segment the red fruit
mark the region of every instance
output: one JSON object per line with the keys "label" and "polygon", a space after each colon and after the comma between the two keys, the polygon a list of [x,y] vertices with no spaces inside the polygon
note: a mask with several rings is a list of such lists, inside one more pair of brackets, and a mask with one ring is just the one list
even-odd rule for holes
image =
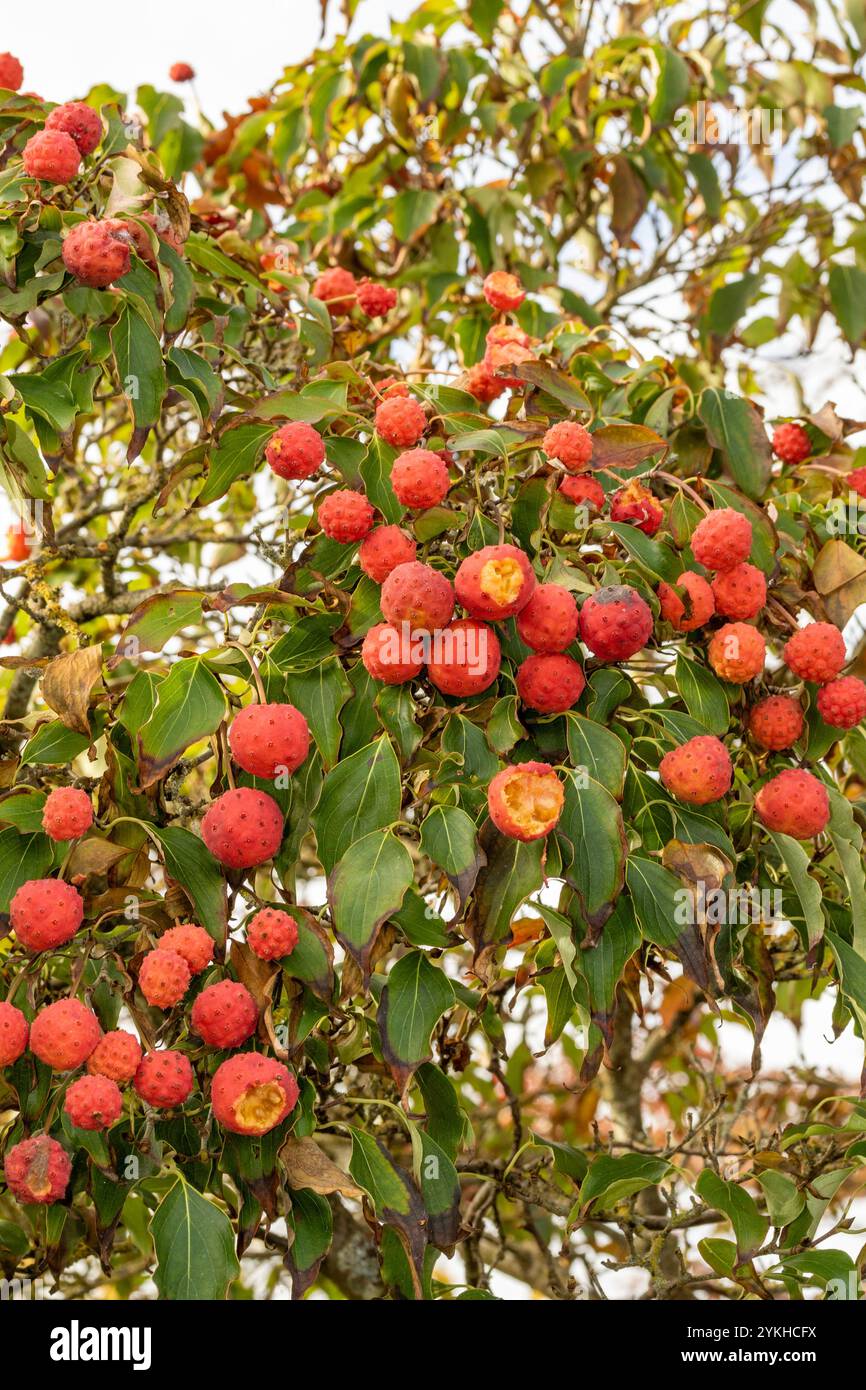
{"label": "red fruit", "polygon": [[755,704],[750,711],[748,726],[753,739],[766,750],[777,751],[790,747],[797,741],[803,731],[804,719],[802,708],[796,700],[788,696],[767,696]]}
{"label": "red fruit", "polygon": [[101,1032],[96,1015],[76,998],[64,998],[40,1010],[30,1028],[30,1050],[45,1064],[58,1071],[70,1071],[82,1066],[96,1047],[101,1037]]}
{"label": "red fruit", "polygon": [[62,841],[67,841],[78,837],[85,833],[93,824],[93,811],[90,798],[83,790],[72,788],[56,788],[49,793],[45,803],[42,819],[42,826],[51,839]]}
{"label": "red fruit", "polygon": [[256,913],[247,927],[247,942],[254,954],[264,960],[273,960],[287,956],[293,951],[298,941],[298,925],[295,919],[287,913],[273,908],[265,908]]}
{"label": "red fruit", "polygon": [[503,620],[517,614],[526,606],[538,585],[528,558],[522,550],[510,544],[485,546],[464,559],[457,570],[454,583],[457,599],[471,617],[489,620]]}
{"label": "red fruit", "polygon": [[191,974],[189,966],[184,958],[170,949],[155,949],[144,956],[139,969],[138,982],[142,993],[149,1004],[162,1009],[171,1008],[183,998],[190,984]]}
{"label": "red fruit", "polygon": [[101,1075],[84,1075],[72,1083],[67,1090],[64,1103],[64,1110],[70,1121],[76,1127],[90,1131],[106,1130],[119,1119],[123,1106],[123,1097],[116,1082]]}
{"label": "red fruit", "polygon": [[728,792],[732,784],[733,770],[730,756],[724,744],[717,737],[700,735],[692,738],[679,747],[665,754],[660,763],[659,772],[664,786],[680,801],[694,805],[704,805],[718,800]]}
{"label": "red fruit", "polygon": [[23,155],[24,172],[29,176],[53,184],[66,184],[74,179],[80,167],[81,157],[79,149],[72,137],[63,131],[46,129],[32,136],[24,146]]}
{"label": "red fruit", "polygon": [[363,313],[369,318],[383,317],[389,313],[396,305],[398,297],[396,290],[387,287],[373,282],[368,279],[362,279],[357,288],[357,302]]}
{"label": "red fruit", "polygon": [[866,466],[852,470],[847,476],[847,482],[853,491],[862,497],[866,497]]}
{"label": "red fruit", "polygon": [[453,587],[444,575],[421,562],[413,561],[396,566],[383,583],[380,596],[380,608],[386,620],[397,625],[407,621],[413,631],[433,631],[448,624],[453,614],[455,598]]}
{"label": "red fruit", "polygon": [[361,568],[368,577],[381,584],[398,565],[411,562],[415,559],[417,551],[417,543],[396,525],[376,526],[364,539],[359,547],[358,560]]}
{"label": "red fruit", "polygon": [[433,637],[428,662],[428,679],[442,693],[454,696],[473,696],[485,690],[498,678],[501,662],[500,644],[493,629],[472,619],[458,619]]}
{"label": "red fruit", "polygon": [[712,588],[716,610],[720,615],[737,620],[748,620],[754,618],[765,605],[767,592],[766,579],[760,569],[744,561],[733,568],[716,574],[712,582]]}
{"label": "red fruit", "polygon": [[81,926],[84,914],[84,902],[79,892],[72,886],[59,879],[39,879],[25,882],[15,893],[10,903],[10,922],[20,944],[29,951],[37,952],[58,947],[71,939]]}
{"label": "red fruit", "polygon": [[319,505],[318,516],[320,527],[327,537],[342,544],[351,544],[363,539],[372,529],[375,513],[374,509],[363,494],[350,489],[338,489],[325,497]]}
{"label": "red fruit", "polygon": [[118,1083],[131,1081],[136,1074],[142,1055],[140,1043],[134,1035],[124,1030],[113,1030],[103,1035],[96,1047],[87,1060],[87,1070],[90,1074],[104,1076]]}
{"label": "red fruit", "polygon": [[822,686],[817,695],[817,708],[823,720],[831,726],[846,729],[853,728],[866,717],[866,685],[854,676],[833,680]]}
{"label": "red fruit", "polygon": [[5,1001],[0,1003],[0,1067],[5,1067],[15,1062],[26,1051],[29,1035],[29,1025],[23,1013],[13,1005]]}
{"label": "red fruit", "polygon": [[711,512],[703,518],[691,536],[691,547],[695,560],[706,568],[715,571],[730,570],[748,558],[752,543],[752,526],[748,518],[733,509],[723,508]]}
{"label": "red fruit", "polygon": [[570,473],[579,473],[589,465],[593,450],[592,437],[583,426],[575,422],[566,421],[556,424],[547,430],[542,443],[542,450],[549,459],[557,459]]}
{"label": "red fruit", "polygon": [[760,790],[755,799],[755,808],[759,818],[768,829],[802,840],[813,838],[824,829],[830,817],[829,798],[824,784],[809,772],[798,769],[787,769],[770,779]]}
{"label": "red fruit", "polygon": [[[532,360],[533,355],[530,349],[531,340],[528,335],[516,326],[508,324],[497,324],[489,330],[486,336],[486,349],[484,361],[489,371],[495,372],[503,366],[516,365]],[[520,377],[502,377],[505,385],[518,389],[525,384]]]}
{"label": "red fruit", "polygon": [[489,403],[503,394],[507,389],[507,383],[496,376],[493,370],[485,360],[469,368],[461,384],[464,390],[478,401],[485,404]]}
{"label": "red fruit", "polygon": [[228,739],[233,758],[244,771],[261,778],[273,778],[279,773],[294,773],[309,755],[310,733],[306,718],[296,707],[287,703],[266,703],[245,706],[234,718],[229,728]]}
{"label": "red fruit", "polygon": [[671,623],[676,631],[687,632],[695,630],[704,624],[712,617],[715,610],[713,591],[705,578],[693,571],[685,571],[677,580],[675,586],[662,581],[656,590],[660,601],[660,613],[662,618]]}
{"label": "red fruit", "polygon": [[282,1063],[254,1052],[245,1052],[224,1061],[218,1068],[213,1078],[211,1096],[214,1118],[226,1129],[234,1133],[257,1136],[266,1134],[284,1121],[297,1102],[299,1090],[296,1080]]}
{"label": "red fruit", "polygon": [[579,698],[585,686],[584,673],[579,663],[567,655],[552,653],[534,655],[523,661],[516,671],[517,691],[524,704],[544,714],[560,713],[573,707]]}
{"label": "red fruit", "polygon": [[156,949],[166,951],[180,956],[186,963],[192,975],[200,973],[212,962],[214,953],[214,940],[205,929],[195,924],[182,924],[166,930],[157,942]]}
{"label": "red fruit", "polygon": [[58,106],[49,114],[45,124],[45,129],[60,130],[69,136],[75,143],[81,156],[85,157],[92,153],[101,141],[103,131],[101,118],[95,110],[83,102],[72,101]]}
{"label": "red fruit", "polygon": [[543,838],[554,828],[560,817],[564,802],[563,787],[553,768],[549,764],[538,762],[527,762],[505,768],[494,776],[488,787],[488,810],[493,823],[502,834],[525,842]]}
{"label": "red fruit", "polygon": [[20,61],[10,53],[6,52],[0,54],[0,88],[10,91],[18,91],[23,83],[24,72]]}
{"label": "red fruit", "polygon": [[173,226],[168,215],[160,208],[157,213],[145,212],[137,213],[136,218],[129,217],[123,219],[130,239],[138,256],[153,269],[157,268],[157,257],[145,227],[149,228],[163,241],[179,254],[183,248],[183,242]]}
{"label": "red fruit", "polygon": [[62,249],[62,259],[67,269],[83,285],[93,288],[105,288],[124,276],[130,270],[132,241],[127,223],[117,219],[89,219],[75,225],[64,238]]}
{"label": "red fruit", "polygon": [[135,1074],[134,1087],[139,1096],[150,1105],[162,1108],[171,1108],[182,1104],[190,1097],[195,1085],[194,1073],[190,1062],[184,1054],[173,1050],[157,1050],[144,1056]]}
{"label": "red fruit", "polygon": [[482,288],[484,296],[489,305],[496,310],[503,312],[516,311],[524,301],[526,295],[517,276],[502,270],[492,272],[485,278]]}
{"label": "red fruit", "polygon": [[751,680],[763,670],[766,652],[766,643],[762,635],[756,628],[740,622],[726,624],[714,634],[709,644],[708,657],[713,670],[724,680],[734,683],[741,683]]}
{"label": "red fruit", "polygon": [[517,631],[522,641],[536,652],[546,653],[561,652],[575,640],[579,626],[579,614],[573,595],[561,585],[551,584],[540,584],[534,591],[529,601],[517,616],[516,623]]}
{"label": "red fruit", "polygon": [[369,629],[362,644],[361,657],[364,667],[372,678],[390,685],[397,685],[416,678],[422,670],[423,660],[407,623],[398,627],[389,623],[379,623]]}
{"label": "red fruit", "polygon": [[195,76],[195,71],[191,65],[185,62],[177,62],[170,67],[169,72],[169,76],[170,80],[180,83],[193,80]]}
{"label": "red fruit", "polygon": [[772,439],[772,446],[774,453],[785,463],[792,465],[798,465],[812,453],[812,446],[808,433],[801,425],[794,423],[787,423],[778,426],[775,430]]}
{"label": "red fruit", "polygon": [[192,1028],[208,1046],[219,1048],[237,1047],[251,1036],[255,1031],[258,1019],[258,1010],[253,996],[243,984],[228,979],[206,987],[196,999],[191,1010],[190,1023]]}
{"label": "red fruit", "polygon": [[632,524],[648,536],[654,536],[659,529],[664,519],[664,509],[648,489],[644,488],[637,480],[633,480],[625,487],[617,491],[611,500],[610,520]]}
{"label": "red fruit", "polygon": [[594,478],[586,476],[570,476],[563,479],[559,486],[558,491],[570,502],[578,506],[585,503],[601,512],[605,503],[605,493],[600,483]]}
{"label": "red fruit", "polygon": [[17,562],[23,561],[29,558],[32,546],[32,542],[26,531],[22,525],[8,527],[6,535],[7,550],[4,559]]}
{"label": "red fruit", "polygon": [[602,661],[611,662],[626,660],[644,647],[653,630],[653,619],[651,610],[638,592],[629,586],[614,585],[603,587],[585,601],[580,611],[580,635],[589,650]]}
{"label": "red fruit", "polygon": [[20,1202],[28,1204],[48,1204],[60,1200],[66,1193],[72,1169],[70,1158],[58,1142],[45,1134],[19,1142],[6,1153],[4,1168],[5,1178],[10,1191]]}
{"label": "red fruit", "polygon": [[349,312],[356,298],[357,287],[354,275],[341,267],[333,267],[322,272],[313,284],[312,291],[313,296],[326,304],[332,317]]}
{"label": "red fruit", "polygon": [[844,640],[838,628],[828,623],[814,622],[794,633],[784,647],[783,657],[790,670],[801,679],[818,683],[824,683],[836,677],[847,659]]}
{"label": "red fruit", "polygon": [[393,464],[390,477],[393,490],[402,506],[416,510],[426,509],[443,501],[450,487],[448,468],[439,454],[422,448],[417,448],[400,454]]}
{"label": "red fruit", "polygon": [[387,397],[409,397],[409,387],[407,383],[393,376],[382,378],[378,383],[370,381],[368,383],[372,395],[377,399],[383,399]]}
{"label": "red fruit", "polygon": [[261,791],[248,788],[237,788],[224,793],[213,802],[202,820],[201,830],[204,843],[218,861],[233,869],[249,868],[265,862],[276,854],[282,841],[284,825],[282,813],[274,800]]}
{"label": "red fruit", "polygon": [[385,399],[378,406],[375,413],[375,432],[390,445],[401,448],[408,448],[416,444],[425,432],[427,425],[427,418],[423,407],[414,398],[397,396]]}
{"label": "red fruit", "polygon": [[325,447],[321,435],[308,422],[294,421],[283,426],[269,439],[265,452],[266,459],[273,472],[283,479],[292,480],[307,479],[314,475],[325,459]]}

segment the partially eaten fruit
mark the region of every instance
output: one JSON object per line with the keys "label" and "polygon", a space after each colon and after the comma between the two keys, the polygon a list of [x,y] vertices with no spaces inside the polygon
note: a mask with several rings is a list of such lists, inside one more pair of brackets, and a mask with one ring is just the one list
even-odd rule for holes
{"label": "partially eaten fruit", "polygon": [[523,841],[532,841],[546,836],[557,825],[564,803],[564,793],[562,785],[553,768],[544,763],[529,762],[506,768],[494,776],[488,788],[488,807],[491,818],[498,829],[505,835]]}
{"label": "partially eaten fruit", "polygon": [[299,1088],[294,1077],[283,1064],[257,1053],[244,1052],[222,1063],[215,1073],[212,1086],[212,1104],[215,1117],[224,1128],[234,1133],[259,1136],[268,1133],[285,1119],[297,1103]]}

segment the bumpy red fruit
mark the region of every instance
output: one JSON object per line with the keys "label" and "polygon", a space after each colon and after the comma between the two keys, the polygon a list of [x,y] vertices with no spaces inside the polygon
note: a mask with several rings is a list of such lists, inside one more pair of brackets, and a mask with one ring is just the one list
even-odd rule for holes
{"label": "bumpy red fruit", "polygon": [[243,1135],[264,1135],[284,1121],[297,1102],[299,1090],[296,1080],[282,1063],[257,1053],[245,1052],[222,1062],[213,1078],[211,1097],[214,1116],[224,1129]]}
{"label": "bumpy red fruit", "polygon": [[395,447],[408,448],[416,444],[422,436],[427,426],[427,417],[421,404],[410,397],[389,397],[379,404],[375,413],[375,426],[377,434],[389,444]]}
{"label": "bumpy red fruit", "polygon": [[170,67],[169,72],[169,77],[172,81],[181,83],[193,80],[195,76],[195,71],[191,65],[185,62],[177,62]]}
{"label": "bumpy red fruit", "polygon": [[183,998],[190,984],[191,972],[185,959],[171,949],[155,949],[144,956],[139,969],[138,982],[142,993],[149,1004],[161,1009],[171,1008]]}
{"label": "bumpy red fruit", "polygon": [[64,1110],[70,1121],[76,1127],[90,1131],[106,1130],[119,1118],[123,1105],[122,1094],[116,1082],[104,1076],[91,1074],[83,1076],[72,1083],[67,1090],[64,1103]]}
{"label": "bumpy red fruit", "polygon": [[9,52],[0,53],[0,88],[10,91],[18,91],[23,83],[24,73],[20,61]]}
{"label": "bumpy red fruit", "polygon": [[695,560],[706,568],[715,571],[730,570],[747,559],[752,545],[752,526],[748,518],[733,509],[724,508],[708,513],[697,526],[691,537],[691,547]]}
{"label": "bumpy red fruit", "polygon": [[229,728],[228,739],[233,758],[244,771],[261,778],[272,778],[284,771],[292,774],[304,762],[309,752],[310,734],[306,718],[297,708],[287,703],[266,703],[245,706],[234,718]]}
{"label": "bumpy red fruit", "polygon": [[576,638],[579,626],[579,613],[571,592],[558,584],[540,584],[534,591],[529,601],[517,616],[516,623],[518,634],[523,642],[535,651],[541,653],[563,652]]}
{"label": "bumpy red fruit", "polygon": [[485,546],[462,561],[455,575],[455,590],[458,601],[472,617],[489,621],[503,620],[516,615],[526,606],[538,584],[526,554],[517,547],[509,544]]}
{"label": "bumpy red fruit", "polygon": [[766,643],[761,633],[755,628],[740,622],[724,624],[713,636],[708,647],[708,659],[713,669],[722,679],[734,683],[744,683],[759,675],[763,669],[766,653]]}
{"label": "bumpy red fruit", "polygon": [[39,879],[25,882],[15,893],[10,903],[10,921],[19,942],[26,950],[37,952],[61,946],[75,935],[83,921],[84,903],[80,893],[73,887],[59,879]]}
{"label": "bumpy red fruit", "polygon": [[160,1108],[171,1108],[183,1104],[191,1095],[195,1085],[194,1073],[189,1059],[181,1052],[166,1049],[147,1053],[143,1058],[135,1074],[134,1087],[139,1096],[150,1105]]}
{"label": "bumpy red fruit", "polygon": [[604,508],[605,500],[605,493],[597,479],[586,476],[570,476],[563,479],[557,491],[570,502],[577,506],[585,504],[600,511]]}
{"label": "bumpy red fruit", "polygon": [[58,1201],[65,1195],[71,1174],[72,1165],[69,1156],[58,1142],[45,1134],[19,1142],[10,1149],[5,1157],[4,1172],[9,1189],[19,1202],[30,1204],[48,1204]]}
{"label": "bumpy red fruit", "polygon": [[131,238],[127,223],[117,219],[89,219],[75,225],[64,238],[62,249],[62,259],[67,269],[81,284],[91,288],[106,288],[128,273],[131,263]]}
{"label": "bumpy red fruit", "polygon": [[594,655],[603,661],[610,662],[626,660],[644,647],[653,630],[653,620],[650,608],[638,592],[629,586],[612,585],[603,587],[585,601],[580,612],[580,634],[582,640]]}
{"label": "bumpy red fruit", "polygon": [[329,538],[341,544],[351,544],[363,539],[372,529],[375,513],[374,508],[361,493],[350,489],[339,489],[325,496],[318,508],[318,520],[323,533]]}
{"label": "bumpy red fruit", "polygon": [[672,625],[676,631],[687,632],[695,630],[706,623],[715,611],[715,602],[712,589],[705,578],[693,571],[686,571],[677,578],[675,586],[662,581],[657,588],[661,617]]}
{"label": "bumpy red fruit", "polygon": [[417,543],[396,525],[376,526],[364,539],[359,547],[358,560],[361,568],[368,577],[381,584],[398,565],[411,562],[415,559],[417,552]]}
{"label": "bumpy red fruit", "polygon": [[349,312],[356,299],[357,284],[352,273],[341,267],[334,267],[324,271],[315,281],[312,290],[314,297],[326,303],[332,317]]}
{"label": "bumpy red fruit", "polygon": [[42,819],[42,826],[51,839],[62,841],[71,840],[84,834],[93,824],[93,810],[90,798],[83,790],[72,788],[56,788],[49,793],[45,803]]}
{"label": "bumpy red fruit", "polygon": [[750,711],[748,725],[751,736],[761,747],[771,751],[779,751],[792,746],[802,734],[804,723],[803,711],[798,701],[789,696],[780,695],[767,697],[757,702]]}
{"label": "bumpy red fruit", "polygon": [[448,695],[462,697],[473,696],[487,689],[497,678],[501,664],[501,648],[495,633],[490,627],[473,619],[458,619],[433,637],[428,662],[428,678],[439,691]]}
{"label": "bumpy red fruit", "polygon": [[664,511],[659,501],[638,480],[632,480],[629,484],[616,492],[611,500],[610,516],[612,521],[631,524],[648,536],[654,536],[661,526],[664,518]]}
{"label": "bumpy red fruit", "polygon": [[830,816],[829,798],[824,784],[809,772],[799,769],[786,769],[768,781],[759,791],[755,799],[755,808],[759,818],[768,829],[802,840],[814,838],[825,828]]}
{"label": "bumpy red fruit", "polygon": [[489,273],[483,283],[482,290],[487,303],[496,310],[502,312],[512,312],[518,310],[527,295],[516,275],[502,270]]}
{"label": "bumpy red fruit", "polygon": [[717,801],[729,791],[733,774],[731,758],[724,744],[717,737],[699,735],[665,754],[661,761],[659,771],[664,786],[679,800],[687,804],[702,805]]}
{"label": "bumpy red fruit", "polygon": [[380,623],[370,628],[364,638],[361,651],[362,664],[372,678],[390,685],[401,684],[418,676],[424,666],[420,653],[416,654],[411,629],[388,623]]}
{"label": "bumpy red fruit", "polygon": [[96,1015],[76,998],[64,998],[42,1009],[32,1023],[30,1033],[30,1050],[43,1062],[54,1070],[67,1071],[76,1069],[84,1064],[99,1042],[101,1033]]}
{"label": "bumpy red fruit", "polygon": [[814,622],[794,633],[784,647],[783,657],[790,670],[801,679],[822,684],[833,679],[839,674],[846,660],[846,652],[844,640],[840,631],[833,624]]}
{"label": "bumpy red fruit", "polygon": [[231,868],[237,869],[253,867],[272,858],[280,847],[284,825],[282,813],[275,801],[264,793],[250,788],[236,788],[224,793],[213,802],[202,820],[201,831],[205,845],[218,861]]}
{"label": "bumpy red fruit", "polygon": [[855,677],[850,676],[833,680],[822,686],[817,695],[817,706],[822,719],[831,726],[843,729],[853,728],[866,717],[866,684]]}
{"label": "bumpy red fruit", "polygon": [[773,451],[783,462],[792,465],[797,465],[809,456],[812,451],[812,445],[808,434],[802,426],[796,423],[788,423],[778,426],[774,432],[772,440]]}
{"label": "bumpy red fruit", "polygon": [[516,683],[518,694],[525,705],[543,714],[561,713],[573,707],[586,687],[584,673],[579,663],[565,654],[551,653],[533,655],[522,662],[516,671]]}
{"label": "bumpy red fruit", "polygon": [[304,480],[313,476],[325,460],[325,446],[321,436],[313,426],[303,421],[294,421],[283,426],[269,439],[265,452],[267,462],[276,475],[287,480]]}
{"label": "bumpy red fruit", "polygon": [[83,102],[72,101],[58,106],[49,114],[45,124],[46,129],[59,130],[67,134],[75,143],[82,157],[89,155],[96,149],[102,137],[102,122],[98,112]]}
{"label": "bumpy red fruit", "polygon": [[23,1013],[13,1005],[5,1001],[0,1003],[0,1067],[11,1065],[26,1051],[29,1035],[29,1025]]}
{"label": "bumpy red fruit", "polygon": [[447,466],[439,454],[422,448],[416,448],[400,454],[393,464],[390,477],[393,490],[402,506],[415,510],[425,509],[441,503],[449,491],[450,481]]}
{"label": "bumpy red fruit", "polygon": [[460,384],[464,390],[480,403],[487,404],[502,395],[507,389],[507,382],[497,377],[494,370],[483,360],[469,368]]}
{"label": "bumpy red fruit", "polygon": [[861,497],[866,497],[866,466],[853,470],[847,475],[846,480],[851,489]]}
{"label": "bumpy red fruit", "polygon": [[142,1055],[141,1047],[137,1037],[125,1030],[119,1029],[105,1033],[87,1060],[87,1072],[93,1075],[101,1075],[119,1083],[129,1082],[135,1077]]}
{"label": "bumpy red fruit", "polygon": [[363,313],[369,318],[384,317],[396,306],[398,296],[396,290],[373,282],[368,279],[362,279],[357,288],[357,302]]}
{"label": "bumpy red fruit", "polygon": [[557,459],[570,473],[579,473],[589,465],[593,452],[592,437],[580,423],[565,421],[552,426],[545,434],[542,444],[543,451],[549,459]]}
{"label": "bumpy red fruit", "polygon": [[23,150],[24,171],[30,177],[54,184],[66,184],[74,179],[79,170],[81,158],[79,149],[72,137],[61,130],[46,129],[30,137]]}
{"label": "bumpy red fruit", "polygon": [[407,621],[413,631],[433,631],[448,624],[453,614],[455,597],[452,585],[444,575],[418,560],[396,566],[383,583],[380,596],[380,608],[386,620],[397,625]]}
{"label": "bumpy red fruit", "polygon": [[281,958],[290,954],[298,943],[298,923],[289,913],[272,908],[265,908],[256,913],[247,927],[247,942],[254,954],[264,960],[272,960]]}
{"label": "bumpy red fruit", "polygon": [[237,1047],[255,1032],[258,1018],[258,1009],[252,995],[243,984],[230,980],[223,980],[204,989],[194,1002],[190,1016],[191,1027],[210,1047],[223,1048]]}
{"label": "bumpy red fruit", "polygon": [[214,940],[205,929],[195,924],[181,924],[165,931],[157,942],[157,949],[170,951],[183,958],[192,974],[200,973],[212,962],[214,953]]}
{"label": "bumpy red fruit", "polygon": [[559,820],[564,802],[563,787],[553,768],[547,764],[539,762],[528,762],[507,767],[493,777],[488,788],[488,810],[494,824],[504,835],[523,841],[530,841],[542,838],[551,832]]}
{"label": "bumpy red fruit", "polygon": [[[488,332],[485,339],[486,347],[484,362],[489,371],[497,372],[504,367],[521,364],[532,360],[533,355],[530,349],[531,340],[525,332],[515,325],[509,324],[496,324]],[[505,385],[518,389],[526,385],[519,376],[502,376],[502,380]]]}
{"label": "bumpy red fruit", "polygon": [[746,561],[730,569],[717,573],[712,582],[712,589],[716,611],[722,616],[738,620],[748,620],[756,617],[766,603],[767,589],[765,577],[761,570]]}

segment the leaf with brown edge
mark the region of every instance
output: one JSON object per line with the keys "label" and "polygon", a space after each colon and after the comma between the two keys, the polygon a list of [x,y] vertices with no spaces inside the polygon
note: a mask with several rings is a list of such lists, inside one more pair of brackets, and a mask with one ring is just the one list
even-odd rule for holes
{"label": "leaf with brown edge", "polygon": [[361,1190],[346,1173],[335,1164],[311,1137],[295,1138],[290,1136],[279,1149],[279,1157],[285,1169],[288,1185],[294,1189],[308,1189],[325,1196],[336,1193],[346,1198],[360,1201],[363,1195]]}
{"label": "leaf with brown edge", "polygon": [[674,839],[666,844],[662,853],[662,864],[688,885],[703,886],[704,890],[720,889],[725,879],[734,869],[733,863],[716,847],[707,843],[693,844]]}
{"label": "leaf with brown edge", "polygon": [[638,465],[667,449],[667,441],[646,426],[638,424],[611,424],[600,428],[592,434],[592,468],[630,468]]}
{"label": "leaf with brown edge", "polygon": [[80,841],[73,847],[68,860],[67,869],[71,880],[79,877],[104,876],[115,865],[134,852],[129,846],[118,844],[93,836]]}
{"label": "leaf with brown edge", "polygon": [[102,673],[102,651],[101,644],[77,649],[73,652],[61,654],[50,662],[42,679],[42,694],[45,701],[67,727],[85,736],[91,735],[88,716],[91,693]]}
{"label": "leaf with brown edge", "polygon": [[161,651],[169,639],[187,626],[202,623],[202,592],[190,589],[176,589],[169,593],[152,595],[143,601],[131,614],[118,641],[116,649],[107,665],[111,670],[125,660],[135,660],[142,651]]}
{"label": "leaf with brown edge", "polygon": [[812,575],[815,588],[822,598],[828,619],[841,629],[845,626],[857,608],[866,601],[866,560],[846,542],[838,539],[831,539],[824,544],[813,565]]}
{"label": "leaf with brown edge", "polygon": [[431,1041],[432,1029],[454,1001],[453,986],[443,971],[435,966],[422,951],[411,951],[404,956],[392,967],[380,998],[377,1017],[383,1055],[403,1096],[414,1071],[432,1056]]}

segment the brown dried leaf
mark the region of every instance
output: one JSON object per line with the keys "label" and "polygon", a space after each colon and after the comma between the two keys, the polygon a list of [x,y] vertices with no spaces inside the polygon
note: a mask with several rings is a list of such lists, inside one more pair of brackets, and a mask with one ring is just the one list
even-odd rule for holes
{"label": "brown dried leaf", "polygon": [[288,1184],[295,1189],[308,1188],[322,1195],[329,1195],[336,1192],[347,1198],[362,1200],[363,1194],[348,1175],[329,1159],[311,1137],[296,1139],[289,1137],[280,1149],[279,1156],[286,1169]]}
{"label": "brown dried leaf", "polygon": [[42,693],[45,701],[67,727],[81,734],[90,735],[88,712],[92,688],[101,677],[102,667],[102,646],[95,645],[60,655],[49,663],[42,680]]}

